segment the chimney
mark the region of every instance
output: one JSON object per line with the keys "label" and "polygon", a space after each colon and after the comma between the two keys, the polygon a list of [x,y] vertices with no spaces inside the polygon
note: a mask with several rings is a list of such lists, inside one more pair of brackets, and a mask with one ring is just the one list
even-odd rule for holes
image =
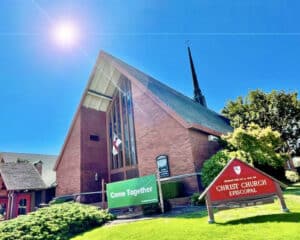
{"label": "chimney", "polygon": [[41,176],[42,174],[42,167],[43,163],[41,160],[39,161],[35,163],[34,162],[34,166],[38,171]]}

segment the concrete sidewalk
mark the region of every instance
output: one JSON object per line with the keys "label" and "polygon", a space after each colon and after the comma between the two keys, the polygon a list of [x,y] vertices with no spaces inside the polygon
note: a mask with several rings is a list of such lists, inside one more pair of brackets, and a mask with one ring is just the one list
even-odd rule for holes
{"label": "concrete sidewalk", "polygon": [[134,222],[138,221],[147,220],[158,218],[168,217],[172,217],[183,214],[196,212],[205,211],[206,211],[206,207],[204,206],[192,206],[189,205],[185,206],[178,206],[167,212],[163,214],[155,214],[148,216],[143,215],[142,211],[133,212],[129,212],[124,214],[120,213],[114,213],[117,215],[117,219],[113,221],[104,224],[110,226],[118,224]]}

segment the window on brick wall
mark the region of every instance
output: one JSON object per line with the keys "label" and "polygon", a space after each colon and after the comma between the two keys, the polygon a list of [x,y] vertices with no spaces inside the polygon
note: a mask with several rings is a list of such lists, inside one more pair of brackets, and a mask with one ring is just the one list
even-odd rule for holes
{"label": "window on brick wall", "polygon": [[97,141],[98,143],[99,139],[99,136],[97,135],[90,135],[90,141]]}
{"label": "window on brick wall", "polygon": [[118,149],[118,154],[114,155],[113,156],[112,151],[110,155],[111,169],[116,169],[121,168],[125,166],[132,166],[137,164],[135,140],[133,108],[132,98],[131,85],[128,79],[124,77],[122,77],[119,88],[117,88],[108,112],[109,138],[110,149],[112,150],[113,135],[116,134],[119,139],[121,139],[122,143]]}

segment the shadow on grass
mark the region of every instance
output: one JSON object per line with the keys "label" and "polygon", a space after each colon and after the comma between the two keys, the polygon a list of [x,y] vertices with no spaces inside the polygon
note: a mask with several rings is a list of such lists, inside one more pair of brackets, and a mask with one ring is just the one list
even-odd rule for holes
{"label": "shadow on grass", "polygon": [[171,214],[166,214],[165,217],[176,218],[192,219],[199,218],[206,216],[207,216],[207,211],[203,210],[199,211],[197,211],[188,213],[174,214],[175,215]]}
{"label": "shadow on grass", "polygon": [[289,184],[288,185],[287,189],[300,189],[300,181],[299,183]]}
{"label": "shadow on grass", "polygon": [[298,191],[292,190],[287,190],[283,193],[286,195],[295,195],[300,196],[300,188]]}
{"label": "shadow on grass", "polygon": [[246,218],[228,221],[224,223],[218,223],[216,224],[223,225],[228,225],[247,224],[261,223],[270,222],[291,222],[300,223],[300,213],[283,213],[279,214],[275,214],[256,216]]}
{"label": "shadow on grass", "polygon": [[289,187],[284,191],[284,194],[287,194],[298,195],[299,197],[300,193],[300,185],[293,185]]}

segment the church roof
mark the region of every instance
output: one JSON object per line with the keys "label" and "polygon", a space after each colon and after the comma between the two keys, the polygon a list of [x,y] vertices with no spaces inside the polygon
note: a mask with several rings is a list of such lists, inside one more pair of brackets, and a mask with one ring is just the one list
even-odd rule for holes
{"label": "church roof", "polygon": [[133,77],[140,82],[156,96],[164,103],[174,111],[183,119],[189,124],[197,124],[205,127],[219,133],[225,133],[233,131],[228,119],[221,115],[201,105],[190,98],[171,88],[150,76],[144,73],[120,60],[106,53],[104,55],[111,61],[116,63],[128,72]]}
{"label": "church roof", "polygon": [[54,186],[56,183],[56,173],[53,169],[58,156],[52,155],[38,154],[24,153],[4,152],[0,152],[0,160],[4,159],[3,160],[5,163],[23,161],[33,164],[40,161],[42,162],[42,172],[41,177],[48,187]]}
{"label": "church roof", "polygon": [[34,190],[43,189],[47,188],[36,168],[30,163],[17,163],[11,162],[9,163],[0,163],[0,174],[3,180],[7,190]]}

